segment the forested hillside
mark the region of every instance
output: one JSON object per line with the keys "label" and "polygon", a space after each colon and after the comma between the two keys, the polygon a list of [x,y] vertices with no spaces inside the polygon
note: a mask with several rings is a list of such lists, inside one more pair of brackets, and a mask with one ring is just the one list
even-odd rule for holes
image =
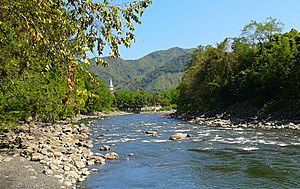
{"label": "forested hillside", "polygon": [[108,83],[109,78],[112,77],[116,89],[126,90],[128,89],[135,90],[137,89],[151,91],[157,91],[167,89],[169,89],[173,86],[179,83],[186,65],[188,63],[192,50],[193,49],[171,48],[172,49],[157,51],[149,54],[139,59],[135,60],[125,60],[118,58],[119,59],[103,58],[109,63],[108,67],[100,67],[95,64],[92,65],[91,71],[95,74],[100,78],[104,80]]}
{"label": "forested hillside", "polygon": [[274,19],[270,18],[263,23],[258,23],[254,21],[245,26],[240,37],[226,39],[215,47],[210,46],[200,47],[194,52],[188,69],[179,88],[180,92],[180,96],[178,100],[178,107],[180,111],[188,112],[196,112],[200,113],[221,110],[226,112],[229,108],[234,106],[239,107],[240,112],[246,112],[248,117],[254,112],[247,112],[249,109],[255,109],[256,114],[265,114],[277,112],[279,116],[286,117],[300,117],[300,45],[300,33],[294,29],[286,33],[281,33],[281,23]]}

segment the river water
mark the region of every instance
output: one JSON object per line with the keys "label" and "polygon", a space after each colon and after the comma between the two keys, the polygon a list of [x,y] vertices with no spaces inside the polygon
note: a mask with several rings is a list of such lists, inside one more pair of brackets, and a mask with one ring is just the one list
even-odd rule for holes
{"label": "river water", "polygon": [[[192,189],[205,188],[300,188],[300,135],[299,131],[281,130],[264,130],[223,128],[194,125],[180,120],[163,118],[158,114],[132,114],[134,115],[116,116],[103,120],[96,120],[92,129],[92,136],[94,140],[93,152],[99,152],[98,147],[104,144],[111,146],[111,151],[117,152],[120,156],[120,160],[107,161],[105,165],[90,167],[98,169],[98,173],[91,174],[85,184],[88,189],[132,189],[149,188],[153,189],[186,188]],[[192,137],[179,141],[168,141],[170,135],[178,132],[189,133]],[[155,137],[148,136],[141,131],[157,131],[159,135]]]}

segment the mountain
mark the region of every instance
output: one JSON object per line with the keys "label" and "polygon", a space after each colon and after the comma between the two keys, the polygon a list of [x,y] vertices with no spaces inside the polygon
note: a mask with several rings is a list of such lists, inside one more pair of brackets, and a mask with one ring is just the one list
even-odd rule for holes
{"label": "mountain", "polygon": [[110,76],[113,80],[113,82],[116,89],[119,90],[137,89],[149,91],[157,91],[171,88],[173,86],[179,83],[183,74],[185,67],[189,61],[193,49],[184,49],[176,47],[171,49],[156,51],[151,53],[139,59],[135,60],[124,60],[119,58],[115,59],[104,57],[103,59],[109,63],[108,67],[97,66],[92,60],[91,72],[95,74],[101,79],[108,83]]}

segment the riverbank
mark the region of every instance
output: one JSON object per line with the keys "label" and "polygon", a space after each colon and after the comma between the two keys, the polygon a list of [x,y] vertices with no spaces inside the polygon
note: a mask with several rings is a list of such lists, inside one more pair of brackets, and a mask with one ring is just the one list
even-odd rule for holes
{"label": "riverbank", "polygon": [[124,112],[113,112],[108,114],[98,113],[91,115],[81,115],[73,118],[60,121],[54,124],[40,123],[34,123],[24,124],[13,130],[3,130],[0,134],[0,188],[13,189],[19,188],[26,189],[34,189],[47,188],[51,189],[76,188],[76,184],[85,180],[90,173],[96,170],[89,170],[87,166],[95,164],[105,164],[105,156],[99,153],[92,153],[93,141],[90,139],[89,128],[94,121],[90,120],[85,123],[78,122],[84,119],[103,119],[115,115],[124,115],[129,114]]}
{"label": "riverbank", "polygon": [[300,130],[300,120],[296,119],[292,119],[290,118],[284,119],[284,117],[264,116],[260,117],[254,116],[252,117],[253,114],[248,114],[251,116],[245,116],[245,111],[241,111],[235,114],[231,114],[226,112],[218,113],[208,113],[204,114],[175,112],[176,113],[166,114],[165,117],[180,119],[187,121],[190,123],[194,124],[211,126],[229,128],[227,127],[236,128],[249,128],[272,129],[285,129]]}

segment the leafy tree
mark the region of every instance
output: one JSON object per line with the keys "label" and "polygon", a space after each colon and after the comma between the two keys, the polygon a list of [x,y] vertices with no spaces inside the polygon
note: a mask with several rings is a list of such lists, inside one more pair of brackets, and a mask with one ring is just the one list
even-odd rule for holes
{"label": "leafy tree", "polygon": [[282,31],[284,24],[276,19],[269,17],[264,22],[260,23],[257,23],[259,22],[253,20],[248,24],[244,26],[242,30],[241,37],[245,39],[247,42],[247,43],[255,45],[256,44],[261,43],[259,44],[264,43],[268,41],[270,36],[271,36],[274,34],[282,32]]}
{"label": "leafy tree", "polygon": [[[297,30],[293,29],[289,32],[282,34],[278,33],[281,24],[274,19],[269,18],[263,23],[252,22],[244,28],[243,37],[238,38],[226,39],[215,47],[209,46],[205,48],[201,47],[195,50],[192,59],[179,87],[178,107],[180,111],[207,112],[215,111],[221,109],[226,111],[230,106],[241,105],[246,105],[249,107],[255,107],[258,111],[263,112],[270,110],[275,111],[293,110],[296,116],[300,103],[299,90],[300,76],[299,67],[300,63],[299,54],[300,34]],[[245,31],[252,31],[246,35]]]}
{"label": "leafy tree", "polygon": [[[96,80],[88,71],[88,67],[83,64],[89,63],[89,59],[86,55],[87,51],[95,51],[101,55],[105,47],[110,48],[112,57],[117,57],[119,53],[118,48],[122,44],[128,47],[135,38],[134,33],[134,23],[140,23],[139,17],[143,14],[144,9],[151,4],[151,0],[135,1],[118,5],[108,0],[98,2],[87,0],[50,0],[46,1],[40,0],[19,0],[15,1],[3,0],[0,4],[0,80],[1,87],[0,96],[0,121],[15,121],[24,119],[29,116],[33,116],[37,119],[52,121],[61,117],[81,113],[90,98],[90,94],[94,92],[98,95],[105,95],[86,88],[85,78]],[[100,59],[96,62],[104,64]]]}

